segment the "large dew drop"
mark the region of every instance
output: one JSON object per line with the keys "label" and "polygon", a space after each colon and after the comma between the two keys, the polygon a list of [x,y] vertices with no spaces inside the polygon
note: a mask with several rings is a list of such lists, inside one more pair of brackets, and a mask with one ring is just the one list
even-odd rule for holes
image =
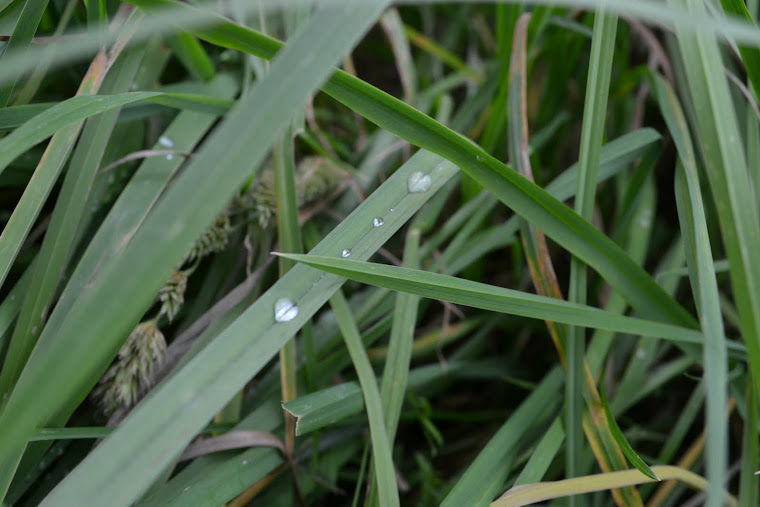
{"label": "large dew drop", "polygon": [[373,220],[373,226],[375,227],[379,227],[385,224],[383,218],[379,217],[375,217]]}
{"label": "large dew drop", "polygon": [[174,143],[172,139],[166,136],[161,136],[158,141],[160,145],[168,148],[172,148],[174,145]]}
{"label": "large dew drop", "polygon": [[347,258],[351,256],[351,252],[352,253],[350,249],[343,249],[341,253],[341,255],[343,258]]}
{"label": "large dew drop", "polygon": [[411,193],[423,193],[429,190],[432,184],[432,180],[430,176],[419,171],[418,171],[411,174],[408,179],[408,191]]}
{"label": "large dew drop", "polygon": [[287,322],[293,320],[298,314],[299,310],[295,302],[288,298],[281,298],[276,301],[274,307],[274,314],[276,322]]}

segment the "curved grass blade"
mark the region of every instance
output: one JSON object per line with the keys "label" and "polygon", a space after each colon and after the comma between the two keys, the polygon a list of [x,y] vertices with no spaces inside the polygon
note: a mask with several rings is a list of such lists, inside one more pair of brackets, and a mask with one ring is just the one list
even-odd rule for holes
{"label": "curved grass blade", "polygon": [[[492,503],[492,507],[516,507],[567,496],[649,483],[656,481],[637,470],[628,470],[600,474],[565,480],[516,486],[508,491],[499,499]],[[704,491],[708,488],[707,481],[700,476],[688,470],[673,466],[656,466],[651,469],[662,481],[677,480],[698,491]],[[727,492],[723,491],[723,500],[729,507],[739,507],[736,499]]]}
{"label": "curved grass blade", "polygon": [[601,402],[604,410],[604,414],[607,420],[607,425],[610,429],[615,440],[622,451],[633,466],[643,474],[656,481],[662,480],[657,475],[635,452],[617,424],[611,411],[606,395],[606,383],[602,381],[600,390]]}
{"label": "curved grass blade", "polygon": [[[592,328],[606,329],[627,333],[663,338],[670,341],[701,344],[703,340],[701,333],[692,329],[646,320],[614,314],[595,308],[472,281],[424,271],[345,259],[313,255],[277,254],[332,273],[362,282],[387,288],[492,311],[569,324],[579,324]],[[742,345],[733,343],[733,348],[741,351]]]}
{"label": "curved grass blade", "polygon": [[686,121],[675,94],[666,81],[656,74],[654,78],[660,107],[679,153],[680,161],[677,168],[675,188],[679,219],[686,246],[687,258],[691,283],[705,340],[702,365],[704,369],[707,392],[706,418],[708,435],[705,462],[707,478],[711,486],[707,493],[706,505],[719,507],[721,500],[720,491],[724,482],[728,459],[728,440],[727,423],[724,412],[728,399],[728,365],[719,295],[698,175],[695,153]]}
{"label": "curved grass blade", "polygon": [[374,470],[374,485],[377,489],[377,497],[381,506],[399,506],[399,501],[394,468],[391,453],[391,445],[384,420],[382,403],[374,372],[365,351],[358,328],[343,294],[339,289],[330,297],[330,302],[361,385],[367,415],[369,422]]}
{"label": "curved grass blade", "polygon": [[545,376],[542,381],[507,420],[478,455],[441,504],[445,507],[474,506],[484,506],[489,504],[498,492],[502,490],[504,483],[521,444],[525,444],[522,437],[530,428],[544,423],[556,414],[560,399],[557,395],[562,383],[562,374],[560,368],[555,368]]}
{"label": "curved grass blade", "polygon": [[43,112],[39,113],[0,141],[0,173],[4,170],[13,160],[30,148],[64,128],[70,125],[96,115],[125,105],[134,102],[161,95],[161,92],[131,92],[105,96],[97,95],[79,95],[58,103]]}

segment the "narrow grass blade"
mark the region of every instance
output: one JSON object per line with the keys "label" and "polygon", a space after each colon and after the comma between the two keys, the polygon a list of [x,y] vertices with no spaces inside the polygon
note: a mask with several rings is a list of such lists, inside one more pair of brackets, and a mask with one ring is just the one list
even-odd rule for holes
{"label": "narrow grass blade", "polygon": [[[499,499],[492,504],[493,507],[515,507],[568,496],[649,483],[656,481],[636,470],[626,470],[552,482],[523,485],[512,488]],[[677,480],[699,491],[706,491],[708,482],[698,475],[688,470],[672,466],[656,466],[651,469],[662,481]],[[724,490],[722,499],[727,506],[738,507],[737,500]]]}
{"label": "narrow grass blade", "polygon": [[475,506],[488,505],[502,488],[520,444],[525,444],[521,437],[530,428],[542,423],[550,418],[558,407],[559,398],[557,394],[562,382],[561,370],[555,369],[546,375],[540,384],[525,400],[501,427],[471,464],[442,503],[446,507],[456,507],[464,505]]}
{"label": "narrow grass blade", "polygon": [[[516,28],[510,72],[509,147],[510,157],[518,171],[529,180],[534,180],[528,151],[526,40],[530,16],[526,14],[519,19]],[[604,472],[628,468],[623,453],[614,436],[614,432],[606,418],[600,416],[598,407],[602,405],[595,383],[584,357],[581,357],[576,367],[580,369],[580,386],[573,395],[580,400],[580,419],[581,440],[584,432],[599,465]],[[520,223],[523,248],[537,294],[563,300],[560,287],[543,233],[521,219]],[[568,378],[571,374],[568,353],[570,344],[568,327],[548,320],[547,326],[561,362],[566,369],[566,380],[565,415],[569,417],[571,400],[567,397]],[[642,501],[634,487],[612,491],[618,505],[642,505]],[[580,441],[575,444],[581,448],[566,450],[566,459],[570,459],[574,451],[582,457],[582,449]],[[584,398],[589,409],[583,411]]]}
{"label": "narrow grass blade", "polygon": [[[760,223],[749,177],[735,111],[724,74],[714,70],[723,68],[719,47],[714,37],[703,33],[695,33],[679,24],[677,28],[678,40],[682,55],[692,102],[700,107],[695,107],[698,137],[717,211],[728,259],[731,265],[731,279],[734,298],[741,321],[741,334],[747,346],[749,362],[754,380],[760,387],[760,267],[755,259],[755,252],[760,251]],[[700,15],[706,11],[700,0],[674,1],[673,5],[687,5],[690,11]]]}
{"label": "narrow grass blade", "polygon": [[719,506],[721,501],[720,491],[725,479],[725,472],[728,465],[728,429],[724,412],[728,399],[727,390],[728,367],[722,316],[710,242],[698,174],[695,154],[686,121],[675,94],[664,80],[655,74],[655,81],[660,107],[672,136],[679,151],[680,162],[677,167],[675,190],[682,232],[686,245],[687,259],[692,289],[697,305],[705,341],[703,352],[703,364],[707,394],[706,416],[708,436],[705,460],[708,480],[710,487],[707,493],[706,506]]}
{"label": "narrow grass blade", "polygon": [[[331,273],[362,282],[391,289],[487,310],[570,324],[582,324],[589,328],[613,329],[619,332],[658,337],[677,342],[702,343],[702,335],[698,331],[661,323],[613,314],[594,308],[550,298],[425,271],[352,260],[313,255],[278,254]],[[735,349],[742,350],[741,345],[733,345]]]}
{"label": "narrow grass blade", "polygon": [[758,438],[758,410],[757,393],[754,389],[754,384],[748,375],[747,379],[746,402],[746,412],[742,445],[742,465],[740,473],[739,495],[740,505],[745,506],[758,505],[758,478],[757,471],[760,464]]}
{"label": "narrow grass blade", "polygon": [[633,449],[623,434],[614,418],[607,400],[606,393],[605,382],[602,380],[600,392],[601,401],[608,424],[614,438],[618,445],[629,461],[635,468],[648,477],[656,481],[662,480],[657,475],[638,455]]}
{"label": "narrow grass blade", "polygon": [[169,44],[177,57],[194,77],[203,81],[209,81],[214,78],[216,71],[212,62],[205,50],[196,38],[186,32],[179,32],[169,39]]}
{"label": "narrow grass blade", "polygon": [[[590,220],[594,207],[600,151],[603,139],[617,26],[617,16],[600,9],[595,15],[581,135],[578,184],[575,201],[575,210],[585,219]],[[565,388],[566,470],[567,477],[576,477],[581,473],[583,441],[582,416],[583,406],[583,368],[585,353],[585,328],[573,326],[568,328],[566,348],[567,360],[567,371]],[[586,305],[587,297],[587,267],[577,256],[571,259],[568,301]],[[570,505],[575,505],[575,501],[571,499]]]}
{"label": "narrow grass blade", "polygon": [[557,417],[539,442],[531,454],[531,456],[514,482],[514,486],[538,482],[543,478],[556,456],[562,446],[565,434],[561,418]]}
{"label": "narrow grass blade", "polygon": [[[31,44],[34,35],[39,25],[49,0],[25,0],[24,5],[18,18],[11,37],[6,46],[0,54],[0,65],[2,65],[6,56],[8,53],[23,54]],[[0,86],[0,107],[5,107],[8,103],[18,79],[19,73],[13,73],[9,84]]]}
{"label": "narrow grass blade", "polygon": [[156,92],[131,92],[107,96],[89,95],[79,95],[61,102],[38,114],[32,119],[22,125],[0,141],[0,172],[6,168],[13,160],[30,148],[64,128],[93,116],[131,103],[160,95]]}
{"label": "narrow grass blade", "polygon": [[[0,393],[8,393],[15,383],[29,356],[43,327],[48,314],[54,303],[53,298],[58,283],[63,277],[65,267],[73,252],[74,237],[86,204],[88,196],[119,113],[119,109],[112,109],[88,121],[83,130],[79,142],[74,150],[69,170],[66,174],[38,259],[33,277],[14,331],[8,358],[0,375]],[[108,93],[126,91],[135,76],[145,49],[137,48],[126,51],[112,66],[102,85],[102,90]],[[0,246],[6,239],[0,236]]]}
{"label": "narrow grass blade", "polygon": [[373,485],[378,489],[377,494],[381,506],[399,506],[399,501],[390,442],[384,421],[383,407],[374,373],[362,343],[360,333],[342,292],[339,290],[329,299],[361,385],[368,418],[371,437],[374,475],[375,480]]}
{"label": "narrow grass blade", "polygon": [[[760,97],[760,50],[757,46],[743,45],[739,45],[739,50],[749,79],[755,93],[755,97]],[[740,0],[721,0],[721,4],[725,12],[744,18],[748,22],[756,26],[755,22],[750,14],[744,1]]]}

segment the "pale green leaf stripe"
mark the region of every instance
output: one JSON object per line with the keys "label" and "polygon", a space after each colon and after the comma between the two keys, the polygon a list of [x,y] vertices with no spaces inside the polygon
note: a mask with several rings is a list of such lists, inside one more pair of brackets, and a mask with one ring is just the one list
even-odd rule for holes
{"label": "pale green leaf stripe", "polygon": [[375,484],[380,505],[393,507],[399,505],[398,491],[395,476],[395,472],[391,452],[391,447],[383,417],[383,408],[375,375],[364,348],[359,330],[346,300],[341,291],[337,290],[330,298],[330,302],[360,383],[362,390],[366,411],[369,423],[373,459]]}
{"label": "pale green leaf stripe", "polygon": [[326,271],[358,281],[391,289],[487,310],[568,324],[661,338],[675,342],[702,343],[702,335],[699,331],[662,323],[614,314],[595,308],[546,297],[425,271],[346,259],[309,255],[277,254]]}
{"label": "pale green leaf stripe", "polygon": [[36,144],[51,136],[63,127],[85,119],[91,116],[141,100],[161,95],[159,92],[131,92],[106,96],[102,95],[76,96],[61,102],[41,113],[22,125],[0,141],[0,173],[17,157]]}
{"label": "pale green leaf stripe", "polygon": [[[342,71],[336,71],[322,90],[381,127],[418,146],[439,154],[453,162],[516,212],[530,221],[554,240],[599,272],[607,282],[623,295],[640,314],[655,319],[692,327],[698,325],[693,317],[671,297],[663,291],[641,267],[631,260],[624,250],[589,223],[539,187],[522,177],[459,134],[452,131],[426,115],[364,82]],[[190,30],[197,36],[215,44],[248,52],[260,57],[270,58],[282,45],[274,40],[231,22],[221,17],[217,17],[218,25],[206,30]],[[171,0],[132,0],[134,4],[151,9],[158,5],[179,5]],[[206,13],[212,19],[214,14]]]}
{"label": "pale green leaf stripe", "polygon": [[[352,47],[381,12],[385,4],[344,6],[338,14],[334,9],[321,8],[286,50],[280,55],[268,74],[228,117],[155,208],[117,262],[106,268],[79,300],[60,329],[52,330],[55,340],[48,339],[43,349],[41,338],[0,419],[6,438],[0,445],[4,455],[13,449],[11,443],[23,438],[85,382],[118,349],[118,342],[148,305],[169,272],[244,179],[249,167],[263,158],[273,139],[331,70],[331,66]],[[202,426],[256,371],[251,365],[281,347],[281,342],[295,333],[297,320],[277,325],[278,332],[261,337],[247,324],[242,334],[240,325],[234,325],[185,367],[135,411],[116,433],[102,444],[46,498],[44,505],[90,505],[107,496],[111,505],[125,505],[134,501]],[[273,328],[273,297],[296,297],[311,288],[325,290],[294,270],[288,273],[291,286],[272,291],[257,304],[259,327]],[[92,366],[75,370],[61,367],[62,356],[87,356]],[[206,352],[217,352],[216,368],[204,363],[201,374],[191,366],[207,357]],[[23,402],[33,392],[46,412],[31,410]],[[208,167],[215,167],[214,185],[208,185]],[[424,196],[409,194],[411,203],[425,201]],[[56,389],[38,385],[45,377]],[[169,403],[158,394],[168,388]],[[182,421],[182,431],[168,421]],[[326,280],[328,286],[341,283],[332,278]],[[194,371],[189,382],[182,371]],[[123,269],[137,274],[125,279]],[[250,347],[252,339],[259,336],[256,347]],[[266,343],[272,334],[276,343]],[[145,264],[147,255],[155,261]],[[94,318],[92,308],[100,309]],[[219,142],[220,137],[233,142]],[[114,325],[116,315],[122,320]],[[366,222],[371,231],[371,218]]]}

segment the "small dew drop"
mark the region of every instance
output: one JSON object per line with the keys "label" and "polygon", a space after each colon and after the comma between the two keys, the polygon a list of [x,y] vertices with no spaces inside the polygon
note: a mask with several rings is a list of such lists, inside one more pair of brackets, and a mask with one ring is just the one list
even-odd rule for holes
{"label": "small dew drop", "polygon": [[478,155],[477,154],[476,159],[478,162],[483,162],[485,161],[485,157],[482,156],[482,155]]}
{"label": "small dew drop", "polygon": [[432,184],[432,180],[430,176],[419,171],[418,171],[411,174],[408,179],[408,191],[411,193],[423,193],[429,190]]}
{"label": "small dew drop", "polygon": [[373,220],[373,226],[375,227],[379,227],[385,224],[383,218],[379,217],[375,217]]}
{"label": "small dew drop", "polygon": [[639,359],[644,359],[646,355],[645,351],[641,349],[638,349],[636,352],[636,357]]}
{"label": "small dew drop", "polygon": [[274,307],[274,317],[277,322],[287,322],[293,320],[298,314],[299,310],[295,302],[288,298],[281,298],[276,301]]}
{"label": "small dew drop", "polygon": [[166,154],[166,160],[171,160],[173,159],[173,155],[172,154],[168,154],[167,156]]}
{"label": "small dew drop", "polygon": [[341,255],[343,258],[347,258],[351,256],[351,252],[352,253],[350,249],[343,249],[341,253]]}
{"label": "small dew drop", "polygon": [[245,459],[242,463],[242,465],[247,465],[248,463],[247,459],[246,461]]}
{"label": "small dew drop", "polygon": [[174,146],[174,143],[172,139],[166,136],[161,136],[158,141],[159,144],[165,147],[170,148]]}

